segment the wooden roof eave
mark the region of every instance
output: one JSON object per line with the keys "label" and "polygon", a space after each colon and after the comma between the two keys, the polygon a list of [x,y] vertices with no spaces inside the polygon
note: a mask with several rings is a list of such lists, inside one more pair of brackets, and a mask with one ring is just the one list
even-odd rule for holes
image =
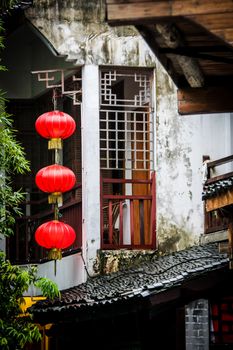
{"label": "wooden roof eave", "polygon": [[204,27],[213,34],[232,45],[233,41],[233,2],[230,0],[203,0],[199,2],[192,0],[155,1],[143,0],[106,0],[107,8],[107,22],[111,25],[122,25],[150,23],[157,23],[163,21],[179,21],[182,16]]}
{"label": "wooden roof eave", "polygon": [[160,53],[160,48],[155,38],[153,31],[150,27],[142,25],[136,25],[135,27],[142,36],[148,45],[156,56],[159,61],[170,76],[175,84],[178,86],[179,84],[179,76],[176,71],[173,64],[172,60],[167,56],[163,54]]}
{"label": "wooden roof eave", "polygon": [[[205,0],[198,2],[191,0],[182,1],[180,0],[166,1],[132,0],[106,0],[107,4],[107,22],[111,25],[134,25],[146,41],[176,85],[178,89],[178,109],[180,114],[212,113],[223,112],[228,112],[233,110],[233,91],[232,87],[233,69],[233,59],[232,55],[233,49],[233,2],[230,0],[223,0],[220,2],[216,0]],[[176,47],[171,43],[167,42],[166,36],[162,33],[161,28],[168,26],[178,27],[178,31],[184,28],[184,23],[186,27],[189,23],[196,31],[196,33],[201,32],[208,42],[208,52],[194,43],[178,41]],[[203,96],[207,97],[207,99],[200,98]],[[188,34],[184,31],[182,35]],[[193,73],[195,77],[193,84]],[[161,36],[163,41],[161,45]]]}

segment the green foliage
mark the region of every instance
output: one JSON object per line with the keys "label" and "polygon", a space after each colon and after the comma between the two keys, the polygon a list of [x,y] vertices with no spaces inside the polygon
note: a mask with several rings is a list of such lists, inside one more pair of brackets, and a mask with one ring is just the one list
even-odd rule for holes
{"label": "green foliage", "polygon": [[[16,139],[16,132],[13,128],[13,122],[10,116],[5,109],[5,105],[6,101],[4,97],[4,93],[0,91],[0,167],[0,233],[5,236],[9,236],[13,234],[13,227],[15,223],[15,216],[19,216],[21,213],[19,205],[24,198],[24,194],[20,189],[16,191],[13,188],[11,180],[11,175],[17,173],[22,174],[30,170],[29,163],[25,157],[25,153],[22,147]],[[3,38],[0,34],[0,45],[0,49],[4,47],[3,42]],[[0,33],[4,31],[0,20]],[[0,71],[6,69],[2,66],[0,66]]]}
{"label": "green foliage", "polygon": [[[4,47],[4,39],[2,35],[2,34],[4,31],[2,20],[0,18],[0,49],[1,51]],[[6,68],[2,65],[0,65],[0,71],[6,70]]]}
{"label": "green foliage", "polygon": [[47,297],[53,300],[54,296],[60,296],[60,293],[56,284],[52,281],[47,278],[43,277],[44,278],[40,278],[35,281],[34,285],[39,288],[42,292],[43,296]]}
{"label": "green foliage", "polygon": [[13,123],[11,119],[9,114],[5,110],[5,101],[3,94],[4,93],[0,93],[0,141],[2,146],[0,150],[0,157],[1,165],[5,170],[6,168],[8,173],[23,173],[30,170],[28,162],[25,158],[25,153],[21,145],[16,139],[16,132],[13,128]]}
{"label": "green foliage", "polygon": [[44,296],[52,298],[60,296],[60,293],[55,283],[46,278],[41,277],[37,277],[37,269],[35,266],[31,266],[26,269],[18,266],[13,266],[5,257],[4,253],[0,252],[0,301],[1,299],[0,308],[0,349],[5,350],[11,350],[22,349],[26,342],[38,341],[41,337],[38,327],[32,322],[32,317],[28,312],[23,315],[20,305],[20,301],[24,293],[28,291],[29,287],[33,285],[41,289],[43,297]]}
{"label": "green foliage", "polygon": [[21,213],[19,205],[24,198],[24,194],[21,189],[17,190],[14,190],[11,180],[11,175],[18,173],[22,174],[25,172],[30,170],[29,163],[26,159],[24,151],[22,147],[16,139],[16,132],[14,131],[10,117],[5,110],[5,100],[0,92],[0,166],[0,233],[5,236],[10,236],[13,232],[13,226],[15,222],[15,216],[19,216]]}
{"label": "green foliage", "polygon": [[0,12],[13,8],[14,5],[17,4],[18,0],[0,0]]}
{"label": "green foliage", "polygon": [[[46,278],[41,277],[37,277],[37,269],[34,265],[27,268],[12,265],[5,257],[4,253],[0,251],[0,350],[13,350],[22,349],[27,342],[31,342],[38,341],[41,337],[38,327],[33,323],[32,316],[28,311],[24,315],[20,307],[20,302],[25,292],[27,292],[32,285],[40,289],[42,295],[46,297],[53,298],[61,295],[55,283]],[[16,132],[13,128],[13,123],[10,115],[6,112],[5,107],[6,102],[3,92],[0,91],[0,235],[9,236],[14,233],[15,216],[21,215],[20,204],[24,198],[24,193],[20,190],[14,190],[12,183],[12,176],[15,174],[22,174],[30,170],[28,161],[26,160],[24,151],[22,147],[16,139]],[[14,5],[17,1],[6,1],[0,0],[0,10],[9,8]],[[0,21],[0,51],[3,47],[3,38],[1,34],[3,30],[1,20]],[[0,71],[5,70],[0,64]]]}

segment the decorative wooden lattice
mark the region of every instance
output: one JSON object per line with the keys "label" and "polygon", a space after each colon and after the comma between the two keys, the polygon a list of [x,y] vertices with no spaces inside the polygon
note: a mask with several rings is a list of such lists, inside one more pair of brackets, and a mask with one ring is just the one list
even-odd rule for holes
{"label": "decorative wooden lattice", "polygon": [[152,108],[151,97],[151,73],[147,71],[134,72],[130,71],[107,70],[101,72],[101,82],[100,86],[101,90],[100,99],[100,145],[101,169],[113,169],[153,170],[153,149],[154,141]]}

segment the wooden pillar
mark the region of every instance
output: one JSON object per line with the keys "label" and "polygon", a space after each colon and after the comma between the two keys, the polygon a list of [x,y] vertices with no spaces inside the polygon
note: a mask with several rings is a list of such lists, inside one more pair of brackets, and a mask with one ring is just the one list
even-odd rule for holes
{"label": "wooden pillar", "polygon": [[233,218],[232,213],[229,218],[228,231],[229,250],[229,268],[232,269],[233,269]]}
{"label": "wooden pillar", "polygon": [[99,89],[99,68],[95,65],[84,65],[82,69],[82,127],[81,125],[82,133],[82,202],[83,224],[82,230],[83,238],[83,249],[84,261],[86,258],[87,268],[90,275],[94,274],[93,268],[96,257],[97,250],[100,249],[100,162],[99,139],[99,98],[100,94]]}

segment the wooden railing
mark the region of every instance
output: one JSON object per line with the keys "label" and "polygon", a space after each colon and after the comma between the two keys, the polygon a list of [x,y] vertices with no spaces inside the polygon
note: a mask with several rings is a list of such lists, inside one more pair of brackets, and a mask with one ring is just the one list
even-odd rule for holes
{"label": "wooden railing", "polygon": [[[217,210],[215,210],[208,212],[205,209],[205,233],[210,233],[222,230],[227,229],[228,225],[228,219],[225,215],[220,215],[220,212]],[[206,162],[207,168],[207,179],[205,183],[205,185],[213,184],[218,181],[221,180],[225,180],[233,176],[233,171],[226,173],[221,175],[213,176],[212,175],[213,170],[218,166],[229,163],[229,162],[233,162],[233,155],[226,157],[217,160]],[[205,157],[205,161],[209,159],[209,157]]]}
{"label": "wooden railing", "polygon": [[[36,243],[34,237],[35,232],[38,226],[47,221],[54,219],[54,212],[52,207],[47,202],[47,196],[40,200],[30,200],[24,203],[23,213],[27,213],[27,208],[29,208],[33,215],[25,215],[16,219],[15,232],[14,236],[7,239],[6,252],[8,257],[12,263],[22,264],[27,263],[39,263],[47,260],[47,251]],[[76,233],[76,239],[73,245],[67,249],[63,251],[63,255],[71,254],[80,249],[82,242],[82,213],[81,190],[81,185],[79,185],[64,195],[64,203],[59,209],[59,220],[64,222],[72,226]]]}
{"label": "wooden railing", "polygon": [[[155,173],[153,173],[151,179],[147,180],[133,179],[113,179],[109,178],[101,179],[101,201],[102,205],[101,216],[101,249],[118,249],[122,248],[135,249],[156,249],[156,212],[155,189]],[[118,194],[107,194],[103,193],[104,184],[114,184],[112,183],[122,184],[122,186],[127,184],[136,185],[142,185],[147,188],[147,194],[138,195]]]}

